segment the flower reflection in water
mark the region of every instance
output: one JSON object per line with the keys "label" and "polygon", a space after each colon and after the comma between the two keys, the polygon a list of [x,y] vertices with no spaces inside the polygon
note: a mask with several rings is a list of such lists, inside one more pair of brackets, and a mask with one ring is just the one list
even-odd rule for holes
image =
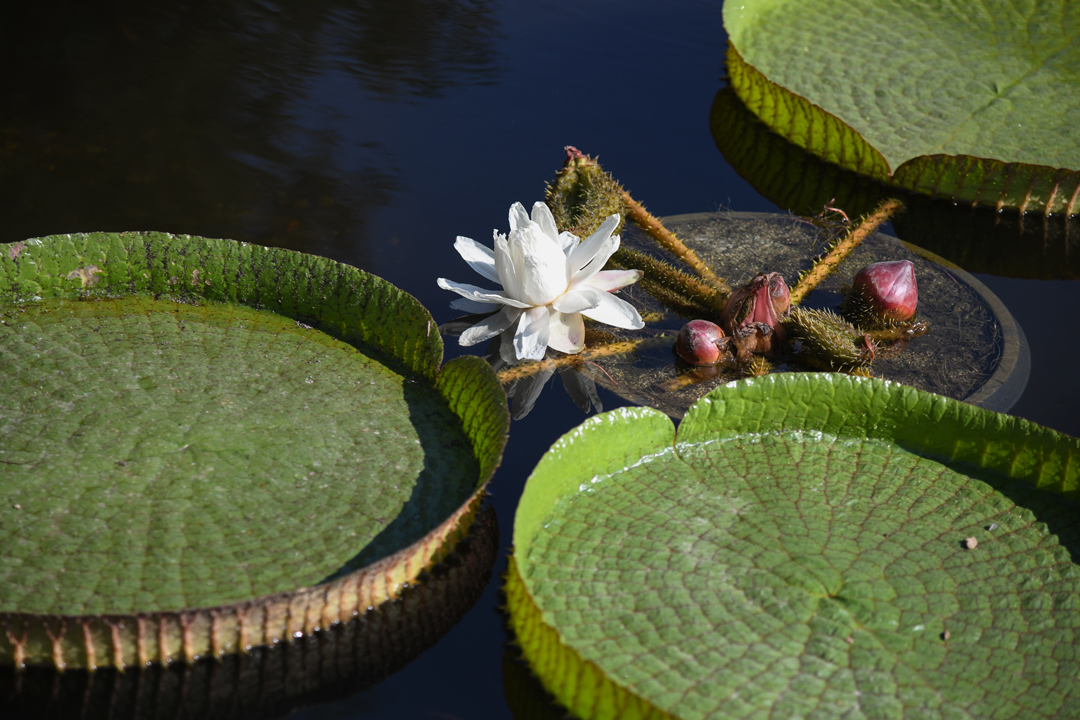
{"label": "flower reflection in water", "polygon": [[[513,344],[501,333],[491,340],[483,356],[502,377],[503,371],[513,367],[520,367],[522,371],[502,381],[507,394],[512,400],[511,411],[512,418],[519,421],[531,412],[542,391],[552,377],[557,372],[568,395],[583,412],[588,413],[593,409],[597,412],[602,412],[603,408],[594,380],[581,372],[577,365],[556,362],[566,354],[549,349],[540,361],[518,360]],[[472,315],[453,320],[440,326],[440,333],[449,336],[458,336],[485,317]]]}

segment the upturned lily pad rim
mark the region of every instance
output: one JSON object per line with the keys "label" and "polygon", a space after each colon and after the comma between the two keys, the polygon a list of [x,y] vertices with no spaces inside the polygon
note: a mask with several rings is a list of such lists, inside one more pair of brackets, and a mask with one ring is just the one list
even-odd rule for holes
{"label": "upturned lily pad rim", "polygon": [[[559,439],[543,457],[527,481],[515,518],[512,557],[505,579],[509,625],[525,657],[545,689],[580,718],[668,718],[672,716],[620,684],[566,642],[534,593],[527,566],[531,547],[559,500],[576,494],[596,476],[616,472],[655,455],[678,452],[680,446],[733,438],[747,432],[760,435],[764,404],[782,402],[787,391],[823,393],[816,406],[800,396],[799,412],[769,419],[768,435],[800,431],[886,442],[936,461],[998,473],[1077,500],[1080,496],[1080,440],[1033,423],[892,382],[830,373],[784,373],[743,380],[717,388],[694,404],[677,429],[668,416],[651,408],[623,408],[595,416]],[[625,445],[610,442],[588,445],[587,432],[600,426],[609,433],[621,426]],[[756,402],[727,403],[741,394],[749,395]],[[848,419],[863,417],[863,423]]]}
{"label": "upturned lily pad rim", "polygon": [[[866,119],[831,111],[819,97],[812,82],[797,92],[757,67],[739,48],[753,22],[743,22],[747,16],[757,20],[758,6],[747,11],[743,5],[724,6],[724,20],[729,36],[727,66],[731,84],[742,101],[770,128],[806,150],[835,165],[890,184],[928,196],[949,198],[956,202],[995,207],[999,210],[1005,207],[1051,215],[1071,216],[1080,210],[1080,168],[1051,166],[1040,162],[1025,162],[1022,157],[984,157],[977,151],[956,154],[930,153],[891,161],[852,122],[866,129]],[[846,83],[841,65],[836,67],[829,85]],[[912,115],[937,113],[933,107],[917,107]],[[801,9],[785,8],[788,15]]]}
{"label": "upturned lily pad rim", "polygon": [[[330,259],[235,241],[151,232],[69,234],[36,238],[0,247],[0,301],[19,304],[48,299],[84,299],[138,294],[237,303],[304,322],[319,321],[325,332],[396,367],[398,372],[428,385],[461,420],[479,468],[474,491],[448,518],[410,545],[331,582],[220,606],[112,615],[54,615],[12,612],[0,614],[0,664],[51,664],[57,668],[142,665],[233,653],[313,632],[358,615],[400,595],[404,588],[419,581],[423,572],[443,559],[468,531],[482,501],[486,487],[501,460],[509,423],[504,392],[489,365],[477,357],[459,357],[440,368],[444,347],[433,318],[418,300],[379,277]],[[264,288],[240,273],[209,282],[200,253],[236,257],[243,252],[254,273],[288,257],[309,270],[322,268],[324,275],[305,284],[291,278]],[[379,323],[380,303],[398,303],[412,319],[387,325]],[[145,264],[136,273],[122,261],[110,271],[110,258],[118,259],[130,252]],[[356,306],[335,304],[346,297],[359,298]]]}
{"label": "upturned lily pad rim", "polygon": [[[244,708],[243,718],[280,718],[307,707],[343,700],[397,672],[436,644],[468,614],[487,588],[499,550],[499,528],[494,507],[485,503],[466,535],[448,556],[419,582],[404,589],[400,597],[372,612],[305,637],[251,649],[250,653],[203,659],[193,664],[174,669],[160,664],[125,669],[101,668],[93,672],[61,672],[49,667],[12,668],[0,667],[0,695],[18,718],[54,717],[102,718],[101,701],[105,696],[113,707],[141,708],[123,716],[128,720],[146,720],[157,717],[157,708],[182,706],[189,717],[234,717],[237,706]],[[146,688],[157,688],[148,699]],[[368,651],[379,647],[378,655]]]}

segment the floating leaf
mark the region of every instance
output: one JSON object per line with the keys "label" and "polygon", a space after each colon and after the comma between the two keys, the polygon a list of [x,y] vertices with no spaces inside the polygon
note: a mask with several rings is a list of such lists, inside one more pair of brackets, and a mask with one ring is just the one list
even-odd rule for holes
{"label": "floating leaf", "polygon": [[159,720],[162,708],[168,708],[172,717],[209,718],[277,718],[303,707],[345,699],[397,671],[443,637],[474,606],[491,579],[491,570],[499,550],[499,531],[492,506],[481,508],[467,535],[443,561],[417,583],[403,590],[395,601],[315,634],[270,646],[254,647],[248,653],[203,659],[192,664],[159,665],[61,672],[49,667],[0,668],[0,707],[4,708],[6,720],[61,718]]}
{"label": "floating leaf", "polygon": [[[929,323],[929,333],[912,340],[900,352],[881,352],[870,368],[875,375],[1004,412],[1017,400],[1027,382],[1029,359],[1022,332],[1002,304],[975,278],[889,236],[875,233],[859,246],[806,300],[807,307],[834,308],[841,302],[841,289],[865,265],[882,260],[908,259],[914,263],[920,290],[919,318]],[[698,317],[679,308],[664,307],[644,291],[649,288],[641,283],[621,291],[649,321],[648,331],[659,335],[644,342],[635,352],[588,358],[580,367],[598,383],[639,404],[649,405],[678,418],[698,399],[718,385],[738,378],[738,373],[717,368],[678,368],[672,351],[678,331],[686,321]],[[705,213],[666,218],[664,222],[734,287],[747,282],[758,272],[779,272],[792,284],[825,244],[816,229],[804,220],[777,214]],[[653,244],[638,231],[629,227],[623,235],[624,246],[645,250]],[[607,342],[642,336],[646,333],[611,330]],[[782,365],[776,360],[778,370],[806,369],[793,363]],[[590,341],[590,347],[601,352],[605,345]]]}
{"label": "floating leaf", "polygon": [[581,718],[816,716],[1071,718],[1080,706],[1080,665],[1073,651],[1080,626],[1080,441],[1021,420],[889,382],[823,374],[781,374],[719,388],[694,405],[677,431],[663,414],[647,408],[621,409],[598,416],[567,434],[547,452],[527,482],[514,522],[514,557],[506,587],[512,629],[535,673],[560,702]]}
{"label": "floating leaf", "polygon": [[8,389],[0,396],[0,528],[7,549],[0,561],[0,657],[5,662],[87,667],[165,662],[233,652],[328,627],[390,599],[441,558],[468,528],[505,442],[505,399],[490,368],[477,358],[460,358],[439,369],[443,345],[430,315],[414,298],[376,277],[328,259],[229,241],[150,233],[96,234],[31,239],[17,256],[0,255],[0,379]]}
{"label": "floating leaf", "polygon": [[[1080,211],[1080,126],[1072,120],[1080,110],[1077,70],[1080,65],[1080,9],[1073,3],[1051,0],[1020,4],[1007,0],[992,0],[975,6],[921,1],[899,4],[877,0],[856,0],[852,2],[748,0],[724,5],[724,23],[729,36],[728,71],[732,87],[747,106],[771,128],[812,153],[836,165],[917,192],[965,203],[1067,215]],[[874,28],[889,28],[887,48]]]}

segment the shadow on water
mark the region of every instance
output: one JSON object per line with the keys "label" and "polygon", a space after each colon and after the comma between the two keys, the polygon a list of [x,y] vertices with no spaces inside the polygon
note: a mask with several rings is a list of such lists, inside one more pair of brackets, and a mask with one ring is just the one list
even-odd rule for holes
{"label": "shadow on water", "polygon": [[159,230],[237,239],[335,257],[361,267],[371,267],[366,230],[374,212],[388,203],[403,184],[391,153],[369,138],[346,138],[353,125],[325,115],[324,93],[366,100],[363,116],[378,115],[377,99],[431,96],[455,85],[491,82],[496,73],[497,20],[491,3],[296,1],[269,4],[243,0],[167,3],[118,0],[90,5],[60,0],[32,4],[5,3],[0,11],[0,57],[21,71],[0,77],[0,90],[7,99],[0,113],[0,192],[22,211],[8,222],[0,242],[75,231]]}
{"label": "shadow on water", "polygon": [[156,665],[119,672],[111,668],[60,673],[48,668],[0,669],[0,702],[7,720],[73,718],[92,720],[163,720],[176,718],[229,719],[281,717],[302,707],[335,701],[352,695],[396,672],[437,642],[476,604],[490,578],[498,548],[498,529],[493,508],[482,509],[469,534],[444,561],[423,576],[420,583],[405,589],[402,597],[350,621],[277,646],[253,648],[249,653],[201,660],[193,664]]}

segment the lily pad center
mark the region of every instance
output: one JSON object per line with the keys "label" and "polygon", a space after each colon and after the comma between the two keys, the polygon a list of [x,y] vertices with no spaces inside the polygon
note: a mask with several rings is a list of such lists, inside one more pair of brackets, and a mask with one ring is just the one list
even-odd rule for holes
{"label": "lily pad center", "polygon": [[287,317],[242,306],[207,302],[193,304],[130,295],[121,299],[59,300],[5,306],[0,315],[0,490],[4,555],[0,559],[0,612],[74,615],[140,613],[217,606],[312,585],[409,545],[445,518],[473,491],[476,461],[461,437],[461,422],[436,394],[419,392],[414,381],[354,347]]}

